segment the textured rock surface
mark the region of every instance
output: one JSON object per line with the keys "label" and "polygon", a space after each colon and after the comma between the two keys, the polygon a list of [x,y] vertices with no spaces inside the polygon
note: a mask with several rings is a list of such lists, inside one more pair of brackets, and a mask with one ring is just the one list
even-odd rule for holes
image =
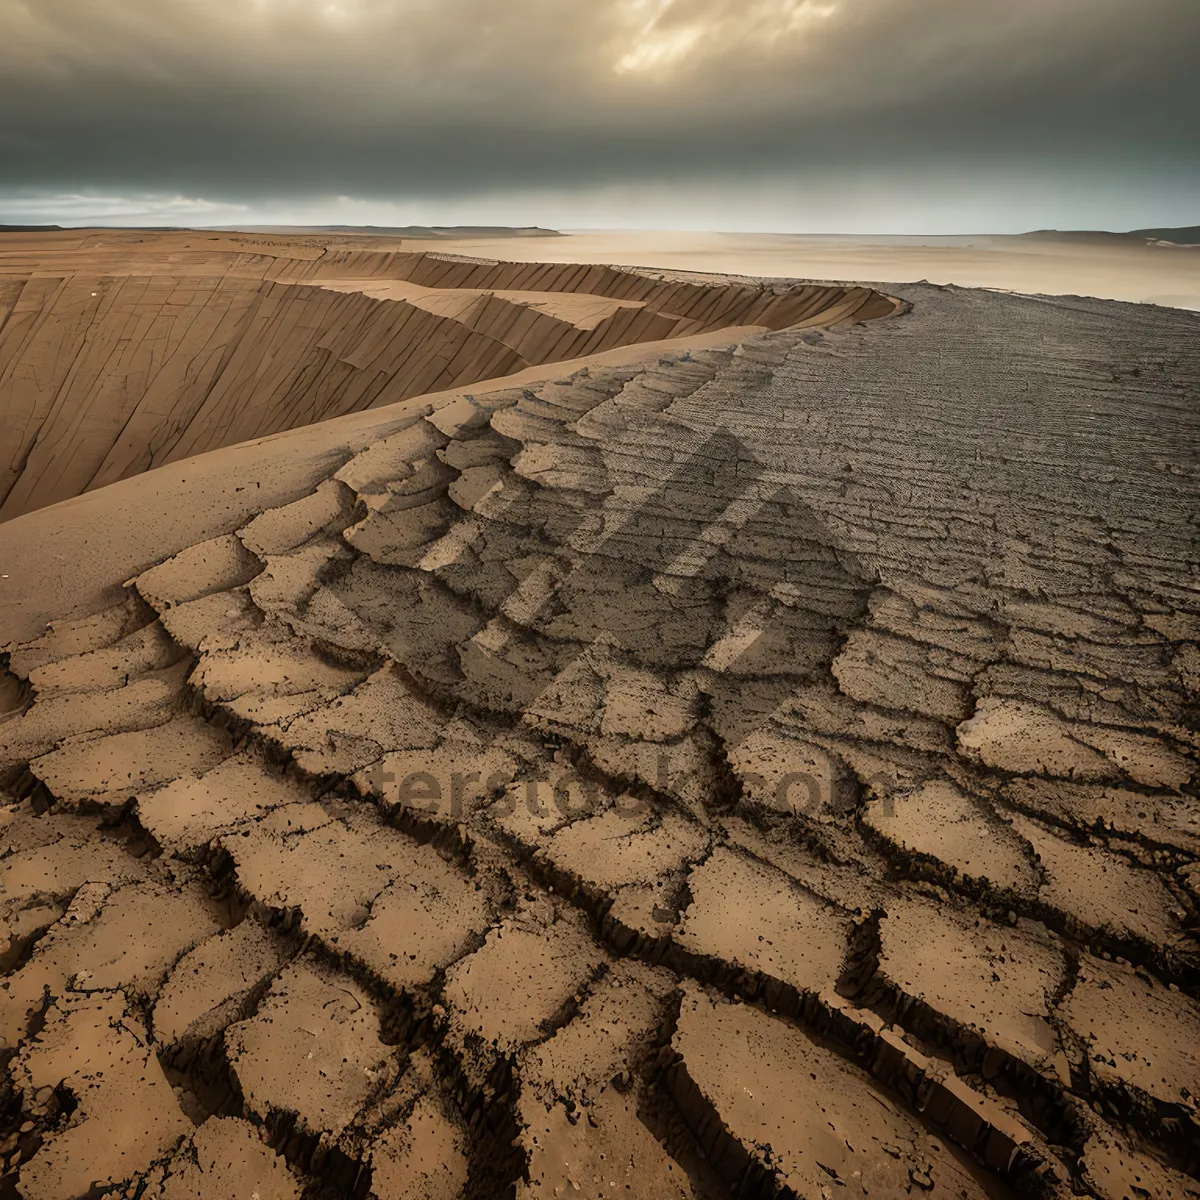
{"label": "textured rock surface", "polygon": [[[901,289],[912,310],[829,332],[783,329],[588,366],[381,415],[377,436],[354,417],[354,454],[333,455],[346,421],[286,435],[258,447],[268,464],[303,462],[306,484],[266,505],[206,509],[203,534],[116,578],[81,569],[81,585],[119,598],[95,613],[62,613],[40,637],[26,635],[58,583],[14,603],[0,757],[11,802],[0,813],[0,913],[5,921],[3,1183],[23,1196],[84,1195],[95,1179],[137,1195],[386,1196],[721,1195],[1196,1196],[1200,1169],[1196,668],[1200,631],[1194,511],[1200,447],[1200,323],[1185,314],[918,287]],[[381,269],[370,300],[402,292],[449,320],[487,309],[449,278],[434,297]],[[71,528],[102,539],[108,495],[184,487],[163,471],[74,502]],[[0,535],[18,563],[53,512],[12,520]],[[573,298],[571,320],[627,320],[630,305]],[[535,274],[536,316],[569,312]]]}

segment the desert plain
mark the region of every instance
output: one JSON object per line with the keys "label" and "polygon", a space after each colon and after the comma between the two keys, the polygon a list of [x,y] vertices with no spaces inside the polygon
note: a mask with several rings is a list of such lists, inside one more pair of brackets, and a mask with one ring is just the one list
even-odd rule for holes
{"label": "desert plain", "polygon": [[495,1197],[1180,1199],[1200,1196],[1200,547],[1200,249],[1149,238],[846,240],[686,235],[509,236],[504,233],[50,230],[0,234],[0,904],[6,924],[0,994],[0,1198],[452,1200]]}

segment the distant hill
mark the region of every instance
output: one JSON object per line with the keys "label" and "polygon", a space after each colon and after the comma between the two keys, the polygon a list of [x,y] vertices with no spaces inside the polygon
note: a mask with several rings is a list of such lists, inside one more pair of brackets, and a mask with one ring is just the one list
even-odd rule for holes
{"label": "distant hill", "polygon": [[1127,241],[1134,234],[1097,230],[1072,230],[1042,229],[1015,236],[1025,238],[1064,241]]}
{"label": "distant hill", "polygon": [[33,225],[11,224],[0,224],[0,233],[23,233],[44,232],[61,231],[64,227],[57,225]]}
{"label": "distant hill", "polygon": [[1136,235],[1159,240],[1169,241],[1176,244],[1200,244],[1200,225],[1199,226],[1152,229],[1144,229],[1132,231]]}
{"label": "distant hill", "polygon": [[1126,241],[1130,239],[1167,241],[1179,245],[1200,244],[1200,226],[1135,230],[1125,233],[1095,230],[1061,230],[1049,229],[1032,231],[1019,237],[1066,241]]}

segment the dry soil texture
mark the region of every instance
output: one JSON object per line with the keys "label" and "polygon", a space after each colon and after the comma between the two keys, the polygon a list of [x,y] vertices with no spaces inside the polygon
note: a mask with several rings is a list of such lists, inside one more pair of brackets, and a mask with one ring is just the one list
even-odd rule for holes
{"label": "dry soil texture", "polygon": [[[1133,306],[906,287],[903,311],[828,331],[782,329],[542,373],[541,378],[417,399],[168,467],[9,522],[0,534],[7,646],[0,766],[11,800],[3,814],[2,1189],[30,1200],[121,1194],[130,1197],[767,1197],[1194,1199],[1200,1192],[1200,821],[1196,804],[1200,635],[1196,526],[1200,317]],[[39,562],[79,545],[72,586]]]}

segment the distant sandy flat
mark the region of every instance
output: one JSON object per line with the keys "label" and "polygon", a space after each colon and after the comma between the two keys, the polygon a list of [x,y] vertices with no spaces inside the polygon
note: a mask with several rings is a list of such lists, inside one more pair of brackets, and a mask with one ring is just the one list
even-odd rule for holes
{"label": "distant sandy flat", "polygon": [[583,260],[652,267],[768,277],[895,282],[924,281],[1052,295],[1079,295],[1200,310],[1200,247],[1155,246],[1136,241],[1011,236],[946,238],[847,238],[792,235],[655,232],[583,233],[560,239],[525,243],[478,240],[443,245],[467,253],[553,261]]}
{"label": "distant sandy flat", "polygon": [[110,1195],[159,1200],[475,1200],[931,1197],[935,1200],[1196,1200],[1200,1195],[1200,735],[1200,563],[1194,533],[1200,458],[1200,315],[1166,308],[921,284],[820,284],[701,274],[702,255],[669,270],[475,259],[412,249],[288,247],[227,235],[218,250],[130,234],[107,252],[73,233],[1,273],[0,384],[13,515],[0,526],[0,1066],[0,1192],[31,1200]]}

